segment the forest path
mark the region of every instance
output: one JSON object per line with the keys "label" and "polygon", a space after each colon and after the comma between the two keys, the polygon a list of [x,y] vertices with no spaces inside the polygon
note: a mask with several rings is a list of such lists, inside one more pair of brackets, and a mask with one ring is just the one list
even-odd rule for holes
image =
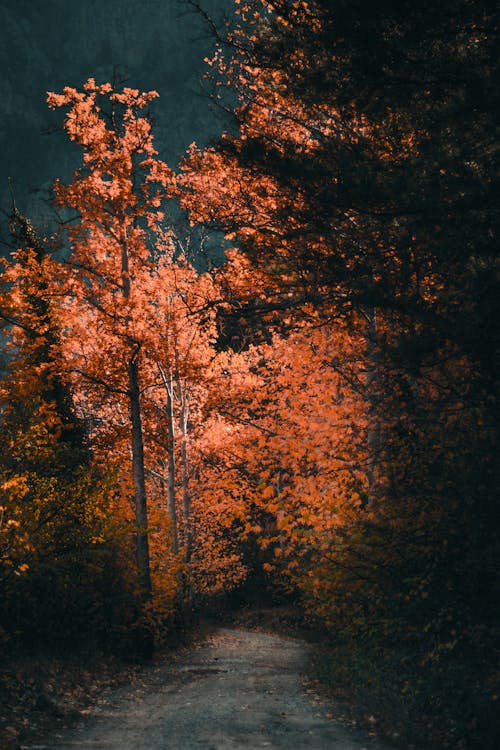
{"label": "forest path", "polygon": [[175,658],[173,663],[156,665],[147,670],[142,684],[124,687],[112,692],[75,728],[49,742],[25,747],[53,750],[183,750],[230,750],[267,748],[273,750],[384,750],[378,741],[331,718],[327,708],[304,690],[303,674],[308,658],[308,646],[301,640],[266,633],[227,628],[221,628],[206,638],[204,642]]}

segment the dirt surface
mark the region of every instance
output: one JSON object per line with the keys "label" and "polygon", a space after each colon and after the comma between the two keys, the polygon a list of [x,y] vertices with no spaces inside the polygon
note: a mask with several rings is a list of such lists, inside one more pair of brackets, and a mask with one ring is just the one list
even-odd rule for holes
{"label": "dirt surface", "polygon": [[304,675],[308,657],[308,646],[301,640],[259,632],[230,628],[221,628],[207,637],[205,641],[166,663],[153,666],[145,672],[142,682],[110,692],[72,729],[39,742],[25,745],[26,750],[181,750],[229,750],[266,748],[276,750],[383,750],[382,744],[362,731],[351,728],[336,719],[334,709],[321,701],[307,685]]}

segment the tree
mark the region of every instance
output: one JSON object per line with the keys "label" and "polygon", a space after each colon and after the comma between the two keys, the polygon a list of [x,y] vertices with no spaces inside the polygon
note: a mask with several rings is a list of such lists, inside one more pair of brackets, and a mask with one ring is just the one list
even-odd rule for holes
{"label": "tree", "polygon": [[57,311],[59,296],[53,294],[52,280],[57,266],[48,253],[49,244],[39,237],[29,221],[16,209],[11,221],[11,230],[20,246],[11,259],[3,261],[2,284],[3,310],[9,324],[5,326],[7,362],[0,384],[0,449],[0,484],[2,496],[0,516],[0,585],[2,592],[2,625],[8,637],[55,643],[68,638],[109,637],[116,626],[114,603],[124,592],[123,581],[112,558],[117,549],[116,536],[117,524],[109,518],[115,495],[112,480],[91,465],[84,424],[76,416],[70,391],[62,376],[61,339]]}
{"label": "tree", "polygon": [[159,261],[157,271],[151,282],[144,304],[150,333],[145,349],[151,382],[157,385],[149,389],[144,401],[147,473],[162,489],[166,488],[175,550],[179,552],[182,563],[179,579],[180,594],[188,600],[193,596],[229,590],[245,575],[229,540],[218,538],[224,523],[217,511],[217,501],[208,482],[202,447],[206,432],[211,429],[207,416],[211,405],[226,381],[220,374],[227,360],[224,353],[216,350],[217,330],[217,311],[221,298],[217,275],[198,273],[182,255],[175,257],[173,247]]}
{"label": "tree", "polygon": [[[57,205],[75,210],[78,217],[67,231],[71,254],[67,262],[63,283],[71,296],[65,312],[65,325],[88,341],[89,336],[98,337],[93,357],[87,361],[81,347],[74,354],[73,370],[111,394],[126,399],[128,403],[136,524],[137,563],[141,595],[145,603],[151,599],[146,489],[141,401],[141,370],[143,337],[139,289],[153,267],[151,236],[158,232],[164,215],[160,208],[167,196],[172,179],[170,169],[159,159],[153,145],[150,121],[139,113],[157,96],[156,92],[140,93],[136,89],[124,88],[122,92],[115,91],[110,84],[98,85],[90,78],[80,92],[67,86],[62,94],[48,94],[49,107],[69,106],[65,127],[70,138],[84,148],[83,168],[76,171],[70,184],[64,187],[58,180],[55,187]],[[109,109],[106,113],[101,109],[101,101],[106,101]]]}
{"label": "tree", "polygon": [[[188,589],[192,554],[197,547],[192,510],[192,465],[189,453],[192,431],[201,416],[201,405],[210,386],[211,366],[215,353],[217,291],[210,273],[199,274],[179,251],[179,244],[170,229],[166,229],[162,207],[172,192],[173,178],[169,169],[156,157],[148,121],[137,113],[155,96],[127,89],[118,94],[108,85],[98,86],[90,79],[81,93],[69,88],[61,95],[49,94],[50,106],[71,106],[65,125],[70,137],[84,147],[84,166],[66,187],[56,182],[57,205],[77,212],[67,231],[71,253],[56,281],[65,297],[60,311],[66,369],[77,407],[91,426],[92,450],[100,464],[115,467],[126,498],[133,482],[140,590],[149,615],[171,616],[176,589]],[[204,502],[208,508],[210,496],[196,504],[198,518]],[[126,467],[131,453],[132,472]],[[197,556],[194,566],[204,564]]]}

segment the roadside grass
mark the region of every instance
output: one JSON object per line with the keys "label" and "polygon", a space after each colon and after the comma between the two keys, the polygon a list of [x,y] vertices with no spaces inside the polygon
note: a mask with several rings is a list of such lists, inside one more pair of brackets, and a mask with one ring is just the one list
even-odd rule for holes
{"label": "roadside grass", "polygon": [[390,651],[367,643],[356,644],[340,639],[319,643],[315,651],[313,671],[335,700],[340,701],[352,718],[401,748],[414,748],[420,750],[497,750],[500,746],[500,703],[492,698],[486,684],[488,677],[477,669],[477,663],[470,659],[463,660],[450,656],[436,662],[425,662],[418,652],[411,653],[394,644]]}

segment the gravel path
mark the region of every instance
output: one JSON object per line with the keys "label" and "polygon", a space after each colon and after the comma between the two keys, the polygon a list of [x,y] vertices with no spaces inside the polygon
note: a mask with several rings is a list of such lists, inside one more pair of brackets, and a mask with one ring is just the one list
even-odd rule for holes
{"label": "gravel path", "polygon": [[359,730],[353,730],[332,718],[328,708],[305,691],[302,674],[307,662],[307,645],[299,640],[256,632],[226,628],[218,630],[200,646],[185,653],[172,663],[151,668],[142,684],[119,689],[111,693],[73,730],[44,744],[26,746],[27,750],[75,750],[230,750],[268,748],[272,750],[383,750],[382,745]]}

